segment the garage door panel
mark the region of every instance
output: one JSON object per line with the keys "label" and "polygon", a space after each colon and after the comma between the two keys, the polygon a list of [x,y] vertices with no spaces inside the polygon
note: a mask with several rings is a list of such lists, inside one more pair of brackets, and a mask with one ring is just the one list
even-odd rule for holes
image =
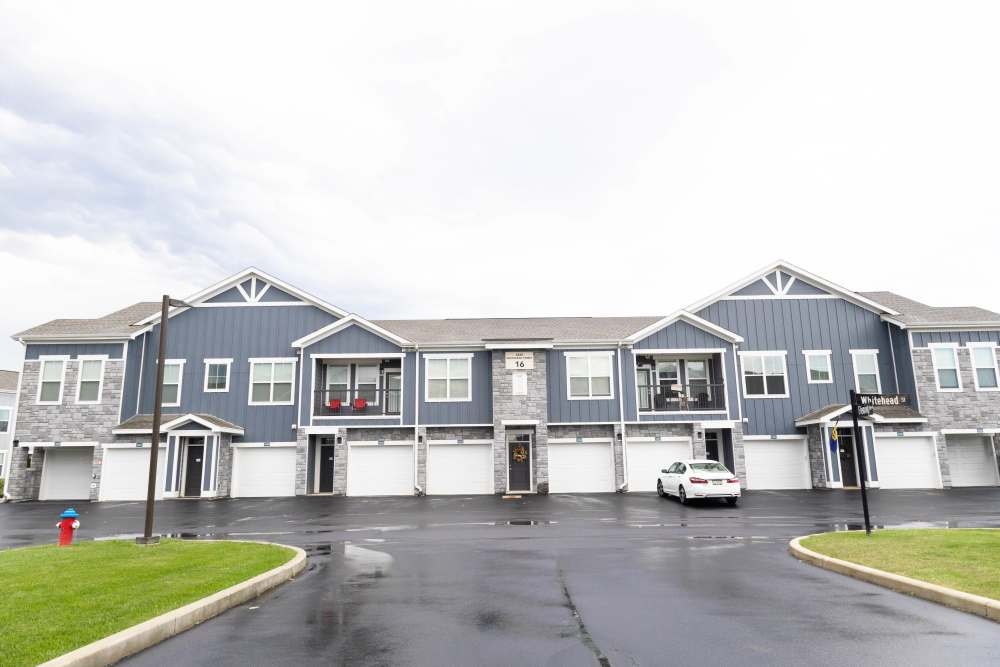
{"label": "garage door panel", "polygon": [[807,489],[812,487],[807,444],[804,439],[785,439],[760,441],[754,440],[744,440],[744,448],[747,472],[747,489]]}
{"label": "garage door panel", "polygon": [[875,438],[876,461],[880,486],[884,489],[927,488],[940,488],[939,470],[935,453],[934,439],[930,436],[910,436],[904,437],[882,436]]}
{"label": "garage door panel", "polygon": [[494,478],[493,450],[491,444],[430,444],[427,462],[427,494],[435,495],[492,494],[494,490]]}
{"label": "garage door panel", "polygon": [[232,497],[283,497],[295,495],[296,448],[292,447],[267,448],[263,447],[234,447]]}
{"label": "garage door panel", "polygon": [[615,492],[614,466],[612,445],[609,441],[601,443],[548,443],[548,454],[549,492],[556,493]]}
{"label": "garage door panel", "polygon": [[952,484],[956,487],[979,486],[996,486],[998,482],[997,465],[993,450],[992,438],[985,436],[970,435],[964,436],[958,436],[948,435],[947,440],[947,454]]}
{"label": "garage door panel", "polygon": [[387,445],[381,446],[352,444],[348,448],[347,496],[413,495],[414,490],[414,466],[412,445]]}
{"label": "garage door panel", "polygon": [[[111,500],[126,501],[145,500],[147,496],[150,453],[150,448],[110,448],[104,450],[99,496],[101,500]],[[167,467],[165,453],[167,448],[161,447],[159,451],[157,470],[156,499],[162,499],[164,491]]]}
{"label": "garage door panel", "polygon": [[638,442],[628,442],[627,447],[628,488],[629,492],[650,492],[656,490],[656,484],[661,470],[680,460],[692,458],[692,446],[690,440],[684,441]]}
{"label": "garage door panel", "polygon": [[64,448],[47,448],[43,460],[43,471],[39,494],[39,500],[85,500],[89,498],[93,472],[93,459],[94,453],[92,447],[68,447]]}

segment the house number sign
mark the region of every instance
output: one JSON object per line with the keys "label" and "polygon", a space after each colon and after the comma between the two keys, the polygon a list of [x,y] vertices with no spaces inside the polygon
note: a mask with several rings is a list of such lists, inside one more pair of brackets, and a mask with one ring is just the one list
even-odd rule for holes
{"label": "house number sign", "polygon": [[505,354],[505,365],[507,370],[526,370],[534,368],[534,363],[533,352],[529,351],[507,351]]}

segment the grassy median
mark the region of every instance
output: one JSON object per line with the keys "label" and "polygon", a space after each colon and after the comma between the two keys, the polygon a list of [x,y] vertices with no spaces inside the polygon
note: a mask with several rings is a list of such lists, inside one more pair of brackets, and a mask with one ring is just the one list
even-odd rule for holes
{"label": "grassy median", "polygon": [[863,532],[827,533],[802,540],[800,545],[821,554],[970,593],[1000,600],[1000,529],[913,529],[909,530],[879,530],[867,538]]}
{"label": "grassy median", "polygon": [[46,546],[0,551],[0,665],[34,665],[211,594],[283,564],[295,555],[291,550],[276,546],[248,543],[165,540],[157,546],[141,547],[126,541],[83,542],[68,548]]}

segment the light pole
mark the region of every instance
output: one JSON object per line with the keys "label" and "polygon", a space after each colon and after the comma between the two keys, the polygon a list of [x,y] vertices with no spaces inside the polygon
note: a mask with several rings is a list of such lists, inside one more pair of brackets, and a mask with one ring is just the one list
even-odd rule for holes
{"label": "light pole", "polygon": [[160,438],[160,430],[162,414],[162,397],[165,363],[168,316],[170,307],[190,307],[187,303],[171,298],[167,295],[163,295],[162,300],[156,376],[155,385],[150,460],[148,468],[149,473],[145,514],[144,535],[136,538],[136,544],[158,544],[159,536],[152,536],[157,473],[158,450]]}

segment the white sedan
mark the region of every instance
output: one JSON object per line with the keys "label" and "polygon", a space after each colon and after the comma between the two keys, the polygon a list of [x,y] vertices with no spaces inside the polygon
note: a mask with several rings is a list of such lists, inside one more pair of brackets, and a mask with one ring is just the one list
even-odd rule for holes
{"label": "white sedan", "polygon": [[724,499],[731,505],[736,505],[741,495],[739,479],[723,465],[715,461],[695,459],[675,462],[667,468],[662,469],[657,482],[657,492],[661,497],[676,496],[683,505],[692,499],[715,498]]}

